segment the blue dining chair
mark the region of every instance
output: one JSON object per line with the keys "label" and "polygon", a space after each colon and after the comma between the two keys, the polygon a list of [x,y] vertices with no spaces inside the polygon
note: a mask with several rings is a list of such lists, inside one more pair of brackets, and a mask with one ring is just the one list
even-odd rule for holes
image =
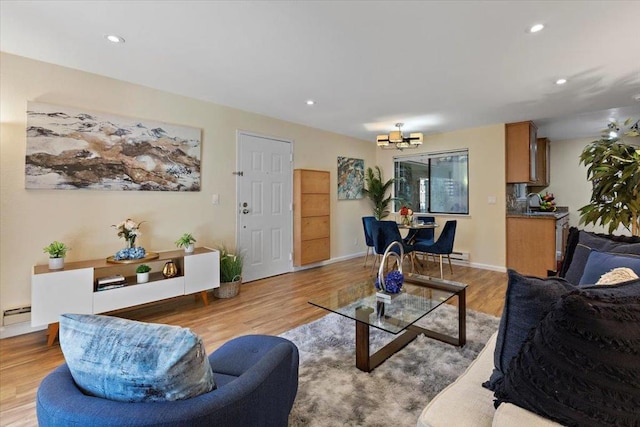
{"label": "blue dining chair", "polygon": [[[405,242],[409,244],[415,244],[419,242],[423,244],[434,244],[434,228],[424,228],[422,229],[411,229],[405,238]],[[415,216],[415,219],[424,223],[435,223],[435,217],[431,216]]]}
{"label": "blue dining chair", "polygon": [[[415,264],[414,253],[414,246],[405,242],[400,233],[397,223],[394,221],[376,221],[371,224],[372,225],[371,229],[375,252],[380,255],[384,254],[385,250],[392,242],[396,241],[401,243],[403,247],[405,258],[410,257],[411,268],[413,273]],[[391,250],[399,254],[399,249],[395,247]]]}
{"label": "blue dining chair", "polygon": [[455,235],[457,224],[457,220],[448,220],[445,224],[441,233],[436,242],[432,244],[427,244],[417,243],[413,246],[415,251],[430,254],[435,257],[435,255],[439,255],[440,273],[440,277],[443,278],[443,256],[446,255],[449,263],[451,274],[453,274],[453,271],[450,256],[453,250]]}
{"label": "blue dining chair", "polygon": [[374,256],[374,266],[377,258],[377,255],[375,251],[373,240],[371,232],[371,224],[376,220],[374,216],[363,216],[362,219],[363,226],[365,238],[365,242],[367,247],[367,250],[364,263],[364,267],[366,267],[367,259],[368,261],[369,252],[372,251]]}

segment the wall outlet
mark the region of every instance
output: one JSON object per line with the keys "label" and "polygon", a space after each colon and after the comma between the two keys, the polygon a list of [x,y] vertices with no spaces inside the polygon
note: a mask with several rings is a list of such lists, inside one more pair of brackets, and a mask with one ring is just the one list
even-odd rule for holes
{"label": "wall outlet", "polygon": [[496,196],[488,196],[488,204],[496,204],[497,201]]}
{"label": "wall outlet", "polygon": [[354,246],[357,246],[358,244],[358,238],[354,238],[354,243],[353,241]]}
{"label": "wall outlet", "polygon": [[215,205],[219,205],[219,194],[213,194],[212,197],[212,204]]}

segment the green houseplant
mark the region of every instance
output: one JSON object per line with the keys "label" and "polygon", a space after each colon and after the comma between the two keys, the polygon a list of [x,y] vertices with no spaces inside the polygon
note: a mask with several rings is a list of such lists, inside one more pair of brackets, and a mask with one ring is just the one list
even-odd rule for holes
{"label": "green houseplant", "polygon": [[367,168],[365,178],[366,186],[363,190],[364,194],[370,199],[373,205],[373,215],[378,220],[385,218],[390,212],[388,208],[393,199],[391,195],[387,196],[386,195],[395,181],[392,178],[385,182],[383,182],[382,172],[379,166],[375,166],[375,172],[371,167]]}
{"label": "green houseplant", "polygon": [[220,254],[220,287],[214,289],[214,296],[221,298],[229,298],[235,296],[239,293],[240,287],[242,280],[243,256],[239,250],[234,254],[228,251],[226,247],[223,246],[219,248]]}
{"label": "green houseplant", "polygon": [[190,253],[193,252],[194,248],[194,244],[196,240],[192,235],[191,233],[184,233],[179,239],[175,241],[176,246],[179,247],[183,247],[186,253]]}
{"label": "green houseplant", "polygon": [[599,140],[593,142],[585,147],[580,156],[580,162],[587,166],[587,179],[593,183],[592,195],[589,203],[579,209],[580,215],[580,224],[600,223],[603,227],[608,225],[608,232],[613,233],[621,224],[635,236],[640,234],[640,142],[637,138],[640,134],[638,121],[628,127],[632,120],[628,119],[622,125],[629,128],[622,135],[635,139],[634,144],[628,143],[618,136],[620,125],[616,122],[611,122]]}
{"label": "green houseplant", "polygon": [[68,250],[71,249],[65,245],[67,244],[58,241],[54,241],[47,246],[43,248],[44,252],[49,254],[49,269],[60,269],[64,267],[64,259]]}
{"label": "green houseplant", "polygon": [[145,264],[140,264],[142,265],[137,266],[136,271],[137,279],[137,283],[145,283],[149,281],[149,272],[151,271],[151,267]]}

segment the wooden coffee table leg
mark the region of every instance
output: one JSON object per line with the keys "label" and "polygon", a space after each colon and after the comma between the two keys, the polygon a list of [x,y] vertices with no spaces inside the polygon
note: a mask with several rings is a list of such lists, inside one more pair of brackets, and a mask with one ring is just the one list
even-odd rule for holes
{"label": "wooden coffee table leg", "polygon": [[462,347],[466,344],[466,287],[457,294],[458,298],[458,304],[459,332],[458,345]]}
{"label": "wooden coffee table leg", "polygon": [[361,370],[365,372],[370,372],[371,370],[370,364],[369,341],[369,325],[362,322],[356,321],[356,367]]}

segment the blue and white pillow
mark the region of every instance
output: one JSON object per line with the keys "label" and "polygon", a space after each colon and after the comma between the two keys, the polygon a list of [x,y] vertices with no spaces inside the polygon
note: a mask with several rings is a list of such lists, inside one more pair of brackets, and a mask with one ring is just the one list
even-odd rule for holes
{"label": "blue and white pillow", "polygon": [[188,329],[175,326],[146,323],[107,316],[78,314],[62,314],[60,318],[60,344],[68,366],[77,385],[86,394],[112,400],[127,402],[150,402],[188,399],[215,389],[212,371],[201,338]]}

